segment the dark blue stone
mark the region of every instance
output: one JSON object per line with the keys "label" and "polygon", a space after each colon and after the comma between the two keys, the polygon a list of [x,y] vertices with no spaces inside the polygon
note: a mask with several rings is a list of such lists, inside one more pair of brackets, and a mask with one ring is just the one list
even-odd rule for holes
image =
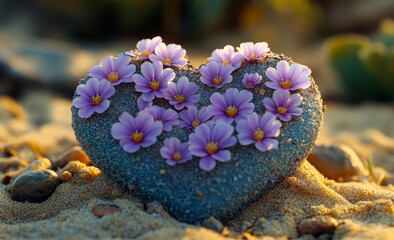
{"label": "dark blue stone", "polygon": [[[167,208],[172,216],[181,221],[191,223],[198,223],[212,216],[222,221],[227,221],[249,203],[268,191],[285,177],[291,175],[307,156],[314,144],[322,125],[322,102],[320,94],[315,83],[312,78],[312,86],[305,90],[298,91],[304,98],[300,106],[304,112],[300,117],[293,117],[292,121],[284,122],[279,137],[279,149],[262,153],[252,145],[245,147],[238,144],[231,148],[232,158],[230,162],[224,163],[217,162],[216,167],[211,172],[206,172],[200,169],[198,164],[199,159],[195,157],[191,161],[170,167],[160,155],[159,151],[163,144],[164,138],[172,136],[178,137],[182,142],[186,142],[191,131],[176,127],[170,133],[163,133],[155,144],[147,148],[143,148],[135,153],[126,153],[119,144],[118,140],[113,139],[111,135],[111,127],[113,123],[118,122],[118,117],[125,111],[135,116],[138,111],[136,100],[140,95],[134,88],[134,83],[123,83],[115,87],[117,92],[110,98],[111,104],[108,110],[101,114],[94,113],[89,119],[82,119],[77,115],[77,110],[72,106],[73,126],[77,138],[85,152],[93,163],[106,174],[131,191],[146,201],[157,201]],[[200,86],[201,100],[196,106],[199,108],[210,104],[209,97],[216,91],[223,93],[229,88],[247,89],[242,84],[243,74],[257,72],[263,76],[263,82],[268,81],[265,75],[265,70],[269,67],[275,67],[277,62],[281,60],[292,61],[288,57],[271,53],[263,63],[254,63],[244,62],[242,66],[233,73],[233,82],[218,89],[207,87],[200,82],[200,73],[189,64],[184,68],[176,70],[176,76],[175,80],[184,75]],[[264,113],[265,109],[262,103],[263,97],[272,97],[273,91],[261,83],[254,89],[250,90],[254,96],[253,101],[256,113]],[[153,104],[169,107],[168,103],[162,99],[156,99]],[[132,59],[132,63],[137,64],[137,73],[140,73],[140,66],[142,62]],[[88,77],[80,82],[85,83]]]}

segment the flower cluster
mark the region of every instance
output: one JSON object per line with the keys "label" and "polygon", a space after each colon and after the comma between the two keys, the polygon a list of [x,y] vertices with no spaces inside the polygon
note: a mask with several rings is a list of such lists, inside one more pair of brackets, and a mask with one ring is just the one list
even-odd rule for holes
{"label": "flower cluster", "polygon": [[187,61],[185,57],[186,55],[186,50],[179,45],[175,44],[171,44],[167,45],[162,42],[162,37],[158,36],[151,39],[144,39],[139,41],[136,46],[138,48],[133,51],[126,52],[126,54],[145,60],[149,60],[153,63],[157,62],[161,62],[163,66],[168,67],[182,67],[186,65]]}
{"label": "flower cluster", "polygon": [[295,63],[290,66],[288,62],[282,60],[277,63],[276,69],[271,67],[267,69],[266,76],[272,81],[268,81],[264,84],[270,88],[275,90],[272,99],[268,98],[263,99],[263,104],[267,110],[283,121],[290,121],[292,115],[297,116],[302,114],[303,110],[300,107],[302,99],[301,95],[297,93],[291,95],[290,91],[308,88],[311,84],[310,77],[311,71],[308,67]]}
{"label": "flower cluster", "polygon": [[[245,91],[230,87],[222,94],[215,92],[210,97],[210,105],[199,109],[195,105],[200,101],[199,86],[184,76],[177,77],[172,67],[181,67],[187,64],[186,52],[180,45],[163,43],[161,36],[150,39],[143,39],[137,43],[137,49],[115,58],[111,56],[102,60],[100,65],[95,66],[90,70],[88,79],[85,84],[78,86],[76,91],[78,95],[73,101],[73,105],[78,109],[78,115],[82,118],[87,118],[95,113],[102,114],[110,105],[110,98],[115,92],[115,86],[122,87],[121,83],[131,83],[140,96],[137,100],[138,112],[135,117],[126,112],[122,112],[118,122],[114,123],[111,129],[112,137],[117,140],[125,152],[132,153],[155,144],[158,136],[164,132],[171,134],[174,128],[184,128],[190,131],[188,142],[182,142],[176,137],[165,138],[160,148],[160,153],[170,167],[192,160],[193,156],[198,157],[200,168],[208,172],[215,168],[217,162],[227,162],[231,160],[231,153],[229,149],[238,143],[243,146],[254,144],[255,148],[262,152],[278,149],[278,139],[282,123],[302,114],[303,110],[300,106],[303,99],[297,91],[308,88],[311,84],[310,76],[311,70],[305,66],[296,63],[289,65],[288,61],[279,61],[275,68],[269,67],[264,74],[270,81],[263,82],[268,87],[274,90],[272,98],[266,97],[261,101],[267,111],[256,114],[253,99],[253,88],[262,83],[262,75],[257,72],[244,74],[242,81]],[[246,61],[254,62],[263,61],[270,50],[266,42],[255,43],[247,42],[240,45],[235,53],[234,47],[228,45],[221,49],[216,49],[208,59],[208,63],[200,68],[201,82],[211,87],[218,88],[233,81],[232,73]],[[144,60],[137,74],[135,64],[130,64],[131,56]],[[155,98],[159,98],[168,103],[169,109],[152,104]]]}
{"label": "flower cluster", "polygon": [[[255,44],[250,42],[245,43],[241,43],[240,47],[237,47],[238,52],[235,52],[234,47],[230,45],[226,45],[223,49],[217,49],[212,52],[212,56],[207,59],[209,61],[206,65],[201,67],[200,71],[202,75],[200,79],[203,83],[211,87],[220,88],[225,84],[232,82],[232,78],[231,73],[235,70],[240,67],[242,63],[245,59],[248,61],[255,62],[260,61],[264,59],[266,53],[270,52],[270,48],[266,42],[260,42]],[[252,88],[261,81],[261,76],[247,75],[249,76],[245,76],[244,83],[247,88]]]}

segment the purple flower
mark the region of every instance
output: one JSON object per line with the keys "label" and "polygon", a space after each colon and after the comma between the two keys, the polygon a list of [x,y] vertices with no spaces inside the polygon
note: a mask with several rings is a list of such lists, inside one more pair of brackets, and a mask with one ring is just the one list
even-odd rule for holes
{"label": "purple flower", "polygon": [[236,127],[238,134],[239,143],[245,146],[250,144],[255,143],[255,147],[262,152],[278,148],[278,142],[275,138],[279,136],[280,131],[281,123],[272,113],[267,112],[262,116],[258,115],[258,114],[254,112],[249,114],[246,120],[239,121]]}
{"label": "purple flower", "polygon": [[199,89],[198,85],[192,82],[191,81],[190,83],[188,78],[184,76],[183,76],[178,80],[177,84],[176,84],[172,82],[168,83],[168,92],[165,92],[165,96],[164,94],[165,99],[169,100],[169,103],[174,106],[176,110],[180,110],[185,107],[194,105],[194,104],[198,102],[200,98],[200,94],[195,94]]}
{"label": "purple flower", "polygon": [[90,78],[85,85],[79,85],[76,90],[77,94],[80,95],[73,100],[74,107],[79,108],[78,115],[82,118],[87,118],[91,116],[94,112],[103,113],[109,106],[111,102],[107,99],[115,93],[115,89],[111,85],[109,81],[103,80],[100,81],[95,78]]}
{"label": "purple flower", "polygon": [[268,53],[270,50],[267,43],[265,42],[260,42],[255,44],[251,42],[247,42],[245,43],[241,43],[239,48],[238,46],[237,49],[241,55],[242,54],[248,61],[258,61],[263,59],[264,58],[264,54]]}
{"label": "purple flower", "polygon": [[182,120],[179,124],[183,127],[188,128],[186,129],[191,129],[195,128],[201,124],[204,123],[210,119],[212,115],[207,111],[207,107],[204,107],[199,110],[194,106],[190,106],[187,110],[180,111],[179,115]]}
{"label": "purple flower", "polygon": [[230,45],[226,45],[223,49],[217,49],[213,51],[212,56],[207,60],[223,64],[225,66],[229,65],[233,67],[233,70],[239,68],[244,58],[240,53],[234,51],[234,47]]}
{"label": "purple flower", "polygon": [[230,65],[225,66],[222,64],[215,62],[209,62],[206,66],[202,66],[200,70],[200,71],[202,75],[200,79],[203,83],[208,85],[209,86],[219,88],[223,86],[223,85],[231,82],[233,78],[232,78],[231,74],[233,70],[233,69]]}
{"label": "purple flower", "polygon": [[153,100],[155,96],[159,98],[164,97],[164,93],[168,90],[168,83],[174,79],[175,75],[172,69],[163,69],[163,65],[159,62],[153,63],[148,62],[144,62],[141,67],[141,71],[142,75],[138,74],[133,74],[133,80],[136,84],[135,88],[137,92],[142,92],[141,99],[148,102]]}
{"label": "purple flower", "polygon": [[255,74],[245,74],[244,76],[243,83],[246,88],[253,88],[258,84],[261,82],[262,78],[258,73],[253,73]]}
{"label": "purple flower", "polygon": [[213,105],[208,106],[207,111],[213,115],[213,121],[221,120],[227,123],[232,123],[235,118],[236,123],[237,122],[242,119],[246,119],[247,114],[251,113],[254,109],[254,104],[249,102],[253,99],[253,94],[247,90],[243,90],[240,92],[234,88],[230,88],[222,95],[216,92],[210,97],[210,100]]}
{"label": "purple flower", "polygon": [[263,103],[266,109],[277,117],[279,116],[279,119],[283,121],[288,121],[291,119],[291,115],[301,115],[303,112],[302,108],[297,107],[301,105],[302,98],[300,94],[294,94],[290,95],[290,92],[286,90],[276,90],[273,94],[273,99],[267,98],[263,98]]}
{"label": "purple flower", "polygon": [[271,81],[264,83],[269,87],[273,89],[294,90],[300,89],[304,89],[308,88],[311,84],[310,78],[311,70],[307,67],[303,65],[295,63],[290,66],[288,62],[283,60],[277,63],[277,69],[271,67],[266,70],[266,75]]}
{"label": "purple flower", "polygon": [[142,111],[139,113],[151,115],[156,122],[161,122],[163,125],[163,131],[169,132],[171,130],[174,125],[178,125],[179,122],[178,117],[178,113],[171,109],[167,109],[167,110],[161,107],[155,106],[151,106],[153,107],[146,108]]}
{"label": "purple flower", "polygon": [[163,43],[160,43],[155,49],[155,54],[150,54],[149,59],[153,62],[162,62],[163,65],[169,67],[173,66],[180,67],[181,67],[187,64],[187,60],[184,58],[186,54],[186,50],[184,49],[179,45],[175,44],[171,44],[167,45]]}
{"label": "purple flower", "polygon": [[101,60],[101,64],[96,66],[92,67],[88,75],[99,80],[104,79],[110,81],[112,86],[115,86],[123,82],[126,83],[132,82],[132,77],[135,72],[136,68],[134,64],[130,64],[130,56],[120,55],[115,61],[113,56],[107,57]]}
{"label": "purple flower", "polygon": [[154,51],[157,46],[162,42],[162,38],[159,36],[157,36],[152,39],[146,39],[140,40],[137,44],[137,49],[134,51],[127,52],[129,55],[143,59],[148,59],[150,54]]}
{"label": "purple flower", "polygon": [[166,138],[164,141],[164,145],[160,150],[161,156],[166,159],[167,159],[167,164],[171,165],[172,166],[178,163],[183,163],[192,159],[192,154],[189,152],[187,143],[181,143],[179,139],[174,137],[170,137],[172,138]]}
{"label": "purple flower", "polygon": [[189,151],[195,156],[201,157],[199,164],[201,169],[208,171],[212,170],[216,164],[215,160],[222,162],[230,161],[231,157],[231,152],[225,149],[235,145],[237,141],[236,137],[232,136],[234,129],[234,127],[219,120],[213,127],[210,127],[206,124],[201,124],[200,126],[196,127],[195,132],[189,135]]}
{"label": "purple flower", "polygon": [[162,133],[162,129],[163,125],[159,122],[155,122],[152,116],[147,114],[140,114],[134,118],[125,111],[119,118],[119,122],[113,124],[111,130],[113,138],[120,140],[120,144],[126,152],[133,153],[139,150],[140,147],[147,147],[153,145],[156,141],[158,136]]}
{"label": "purple flower", "polygon": [[151,101],[147,101],[143,100],[140,96],[137,100],[137,104],[139,111],[141,111],[152,106],[153,104],[153,102]]}

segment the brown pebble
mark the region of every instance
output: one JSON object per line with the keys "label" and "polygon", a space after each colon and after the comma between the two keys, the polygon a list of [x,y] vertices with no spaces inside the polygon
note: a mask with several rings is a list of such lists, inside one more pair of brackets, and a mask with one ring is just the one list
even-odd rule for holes
{"label": "brown pebble", "polygon": [[59,175],[59,179],[63,182],[67,182],[72,178],[72,174],[68,171],[64,171]]}
{"label": "brown pebble", "polygon": [[27,172],[31,171],[42,170],[47,169],[51,167],[51,163],[49,159],[45,158],[41,158],[41,159],[36,160],[31,163],[26,167],[25,168],[21,168],[15,171],[9,172],[2,179],[4,184],[6,184],[13,183],[18,177]]}
{"label": "brown pebble", "polygon": [[92,208],[92,212],[95,216],[100,217],[102,217],[106,215],[110,215],[116,213],[114,212],[119,212],[121,211],[119,207],[115,205],[111,204],[97,204]]}
{"label": "brown pebble", "polygon": [[14,156],[13,157],[7,158],[0,158],[0,171],[4,172],[8,172],[6,171],[12,168],[15,169],[16,169],[20,167],[26,167],[28,164],[28,162],[19,158],[20,157]]}
{"label": "brown pebble", "polygon": [[334,144],[330,145],[325,145],[315,146],[312,151],[308,156],[308,160],[311,164],[315,166],[317,170],[321,172],[325,177],[338,181],[347,181],[352,180],[352,177],[356,175],[363,175],[366,173],[366,169],[360,159],[354,151],[349,147],[345,145],[341,144]]}
{"label": "brown pebble", "polygon": [[201,197],[205,196],[204,195],[201,191],[197,190],[196,189],[195,193],[197,196]]}
{"label": "brown pebble", "polygon": [[162,175],[166,174],[166,170],[165,169],[161,169],[160,172],[161,176]]}
{"label": "brown pebble", "polygon": [[338,227],[338,223],[337,220],[329,216],[319,216],[313,218],[307,219],[300,222],[298,226],[298,233],[301,234],[317,234],[321,233],[332,232]]}
{"label": "brown pebble", "polygon": [[265,94],[265,90],[264,89],[260,89],[259,92],[259,94],[260,96]]}
{"label": "brown pebble", "polygon": [[11,147],[7,144],[0,146],[0,153],[5,156],[8,157],[16,156],[17,155],[17,151]]}
{"label": "brown pebble", "polygon": [[53,169],[62,168],[68,164],[69,162],[77,160],[87,165],[91,165],[91,163],[89,159],[86,154],[82,151],[80,146],[75,146],[67,151],[55,160],[52,163],[52,167]]}

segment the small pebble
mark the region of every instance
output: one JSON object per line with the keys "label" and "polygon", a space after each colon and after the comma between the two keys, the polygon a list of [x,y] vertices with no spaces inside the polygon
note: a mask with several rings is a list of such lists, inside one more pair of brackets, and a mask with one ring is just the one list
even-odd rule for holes
{"label": "small pebble", "polygon": [[28,162],[19,158],[20,157],[14,156],[13,157],[7,158],[0,158],[0,171],[5,172],[7,172],[10,168],[16,169],[20,167],[26,167],[28,164]]}
{"label": "small pebble", "polygon": [[53,169],[62,168],[68,164],[69,162],[77,160],[87,165],[91,165],[91,163],[89,159],[83,151],[82,151],[80,146],[75,146],[63,154],[58,158],[52,162],[52,167]]}
{"label": "small pebble", "polygon": [[334,144],[328,145],[315,146],[312,151],[308,156],[308,160],[311,164],[315,166],[317,170],[321,172],[325,177],[338,181],[348,181],[352,180],[352,176],[358,175],[362,175],[366,173],[366,169],[360,159],[354,151],[349,147],[345,145],[339,144]]}
{"label": "small pebble", "polygon": [[13,183],[18,177],[27,172],[31,171],[47,169],[51,168],[51,163],[49,159],[45,158],[41,158],[41,159],[36,160],[29,164],[27,167],[19,169],[15,171],[8,172],[7,174],[3,176],[2,182],[5,184]]}
{"label": "small pebble", "polygon": [[59,176],[59,180],[63,182],[64,184],[64,182],[68,182],[72,177],[72,174],[68,171],[63,171]]}
{"label": "small pebble", "polygon": [[111,204],[97,204],[92,208],[92,212],[95,216],[100,217],[102,217],[106,215],[110,215],[116,213],[114,212],[119,212],[121,211],[119,207],[115,205]]}
{"label": "small pebble", "polygon": [[59,184],[60,182],[56,173],[51,170],[45,169],[43,170],[39,170],[26,172],[15,180],[12,185],[11,190],[11,199],[17,201],[26,202],[33,202],[37,203],[42,202],[49,198]]}
{"label": "small pebble", "polygon": [[298,228],[298,233],[301,234],[317,234],[329,232],[333,232],[338,226],[338,224],[337,220],[329,216],[319,216],[312,218],[303,220],[299,223]]}
{"label": "small pebble", "polygon": [[209,229],[213,230],[220,233],[223,231],[224,227],[222,223],[223,222],[221,222],[212,216],[211,217],[207,219],[202,222],[202,226]]}

